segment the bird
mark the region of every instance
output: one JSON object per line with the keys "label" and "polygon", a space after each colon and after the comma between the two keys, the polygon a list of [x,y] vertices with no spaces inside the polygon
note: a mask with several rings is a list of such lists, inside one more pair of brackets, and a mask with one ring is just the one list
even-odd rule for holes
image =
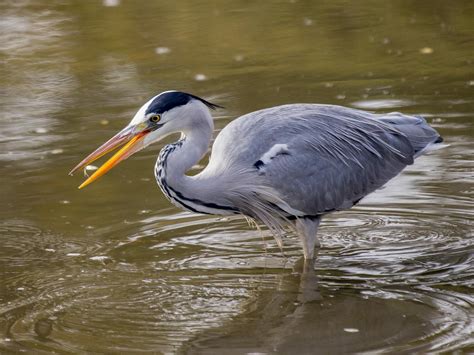
{"label": "bird", "polygon": [[255,111],[236,118],[220,131],[214,141],[207,166],[196,175],[190,176],[185,174],[207,154],[215,126],[210,112],[223,107],[192,94],[175,90],[163,92],[153,97],[140,108],[127,126],[85,158],[71,170],[70,175],[120,146],[118,151],[78,187],[83,188],[103,175],[129,156],[172,134],[181,134],[179,139],[163,147],[154,166],[154,174],[161,191],[175,206],[195,213],[218,215],[241,215],[259,224],[266,225],[281,248],[282,238],[290,232],[296,233],[301,241],[305,261],[311,260],[320,246],[317,233],[322,218],[329,213],[349,209],[367,195],[382,187],[421,155],[442,145],[443,137],[421,117],[394,112],[380,114],[336,105],[303,103],[287,104]]}

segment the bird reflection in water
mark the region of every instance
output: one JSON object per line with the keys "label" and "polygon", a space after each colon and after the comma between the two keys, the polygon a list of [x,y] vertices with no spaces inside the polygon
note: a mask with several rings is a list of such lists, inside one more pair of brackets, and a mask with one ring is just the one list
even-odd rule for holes
{"label": "bird reflection in water", "polygon": [[341,274],[344,284],[331,286],[326,278],[322,285],[316,270],[315,260],[305,260],[301,258],[294,264],[292,269],[281,275],[276,288],[259,288],[240,314],[225,325],[200,334],[183,348],[188,353],[200,353],[200,349],[206,349],[206,353],[224,353],[231,349],[239,353],[296,353],[307,354],[350,353],[378,349],[390,349],[391,344],[404,344],[416,350],[409,342],[424,337],[432,328],[431,320],[435,318],[435,312],[418,303],[409,303],[391,296],[386,299],[365,297],[363,290],[370,287],[360,282],[352,284]]}

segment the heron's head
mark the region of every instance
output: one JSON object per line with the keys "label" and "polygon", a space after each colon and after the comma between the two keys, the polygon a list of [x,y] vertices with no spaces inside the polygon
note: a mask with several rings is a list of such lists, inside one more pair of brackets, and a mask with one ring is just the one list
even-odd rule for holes
{"label": "heron's head", "polygon": [[209,113],[209,108],[213,109],[220,107],[194,95],[177,91],[167,91],[155,96],[141,107],[127,126],[85,158],[71,171],[70,175],[123,144],[124,146],[85,181],[78,188],[83,188],[106,173],[123,160],[154,142],[158,141],[173,133],[184,131],[204,125],[212,125],[212,119]]}

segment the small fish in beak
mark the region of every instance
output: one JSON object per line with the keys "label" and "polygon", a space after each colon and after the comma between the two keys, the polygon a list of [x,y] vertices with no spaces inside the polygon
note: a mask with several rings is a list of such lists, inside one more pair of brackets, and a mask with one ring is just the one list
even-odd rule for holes
{"label": "small fish in beak", "polygon": [[89,155],[70,171],[69,175],[73,175],[73,173],[82,168],[87,168],[88,165],[116,148],[124,144],[126,144],[80,185],[79,189],[85,187],[105,174],[119,163],[143,148],[143,139],[149,132],[147,129],[136,132],[138,126],[128,126],[113,137]]}

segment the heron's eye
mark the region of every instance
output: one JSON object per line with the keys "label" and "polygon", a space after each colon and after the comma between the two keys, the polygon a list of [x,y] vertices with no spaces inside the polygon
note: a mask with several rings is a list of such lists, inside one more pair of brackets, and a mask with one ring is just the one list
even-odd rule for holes
{"label": "heron's eye", "polygon": [[154,123],[156,123],[160,121],[161,117],[160,115],[154,115],[150,117],[149,120]]}

